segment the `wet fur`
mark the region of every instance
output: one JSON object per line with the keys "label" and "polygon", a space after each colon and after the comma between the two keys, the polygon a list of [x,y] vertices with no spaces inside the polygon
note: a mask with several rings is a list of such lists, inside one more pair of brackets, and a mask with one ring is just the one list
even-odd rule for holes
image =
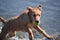
{"label": "wet fur", "polygon": [[[0,33],[0,40],[3,40],[6,37],[7,34],[9,34],[9,36],[13,37],[12,36],[15,36],[16,35],[16,31],[23,31],[24,32],[25,31],[25,32],[28,32],[29,35],[29,38],[30,40],[34,40],[34,36],[33,36],[32,27],[34,27],[37,31],[41,32],[44,36],[46,36],[47,38],[50,38],[50,36],[40,27],[39,26],[35,26],[33,25],[33,21],[36,21],[37,20],[37,21],[40,21],[40,16],[41,16],[42,8],[40,4],[37,8],[28,7],[27,10],[24,11],[20,16],[16,16],[11,18],[10,20],[6,20],[2,18],[1,16],[0,21],[2,21],[4,24],[3,28],[2,29],[1,33]],[[33,13],[37,15],[37,17],[35,18],[35,16],[32,15]],[[37,15],[38,13],[40,16]],[[35,18],[35,19],[34,18]]]}

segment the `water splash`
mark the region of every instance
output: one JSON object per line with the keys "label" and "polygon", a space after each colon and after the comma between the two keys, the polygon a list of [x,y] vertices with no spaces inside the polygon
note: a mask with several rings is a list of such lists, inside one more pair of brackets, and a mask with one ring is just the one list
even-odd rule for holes
{"label": "water splash", "polygon": [[[16,36],[14,37],[8,38],[8,40],[29,40],[28,35],[28,33],[24,32],[17,32]],[[52,28],[47,27],[49,28],[45,29],[45,30],[48,34],[53,36],[54,37],[53,40],[59,40],[60,38],[60,34],[56,29]],[[35,34],[35,40],[50,40],[45,37],[41,37],[43,36],[41,34],[37,32],[37,34]],[[0,23],[0,33],[1,31],[3,25],[4,24]]]}

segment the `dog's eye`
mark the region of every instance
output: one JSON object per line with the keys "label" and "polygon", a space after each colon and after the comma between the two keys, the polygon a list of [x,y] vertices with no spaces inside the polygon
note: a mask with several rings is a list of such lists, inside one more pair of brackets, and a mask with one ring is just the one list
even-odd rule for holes
{"label": "dog's eye", "polygon": [[40,16],[38,13],[37,16]]}

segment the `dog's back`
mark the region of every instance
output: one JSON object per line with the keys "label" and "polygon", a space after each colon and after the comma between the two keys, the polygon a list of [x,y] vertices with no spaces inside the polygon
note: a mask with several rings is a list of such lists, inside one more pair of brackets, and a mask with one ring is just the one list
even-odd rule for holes
{"label": "dog's back", "polygon": [[29,20],[28,13],[22,13],[19,17],[15,18],[14,17],[11,19],[7,21],[7,25],[9,25],[10,30],[9,31],[15,30],[13,31],[17,30],[16,31],[20,30],[18,31],[22,30],[20,31],[26,31],[26,29],[27,29],[25,25],[30,22]]}

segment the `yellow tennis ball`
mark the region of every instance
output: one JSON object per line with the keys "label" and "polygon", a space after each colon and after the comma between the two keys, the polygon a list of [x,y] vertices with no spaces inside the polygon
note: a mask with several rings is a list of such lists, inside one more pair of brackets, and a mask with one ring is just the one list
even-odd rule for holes
{"label": "yellow tennis ball", "polygon": [[34,26],[36,26],[40,25],[40,21],[39,23],[35,22],[33,22]]}

